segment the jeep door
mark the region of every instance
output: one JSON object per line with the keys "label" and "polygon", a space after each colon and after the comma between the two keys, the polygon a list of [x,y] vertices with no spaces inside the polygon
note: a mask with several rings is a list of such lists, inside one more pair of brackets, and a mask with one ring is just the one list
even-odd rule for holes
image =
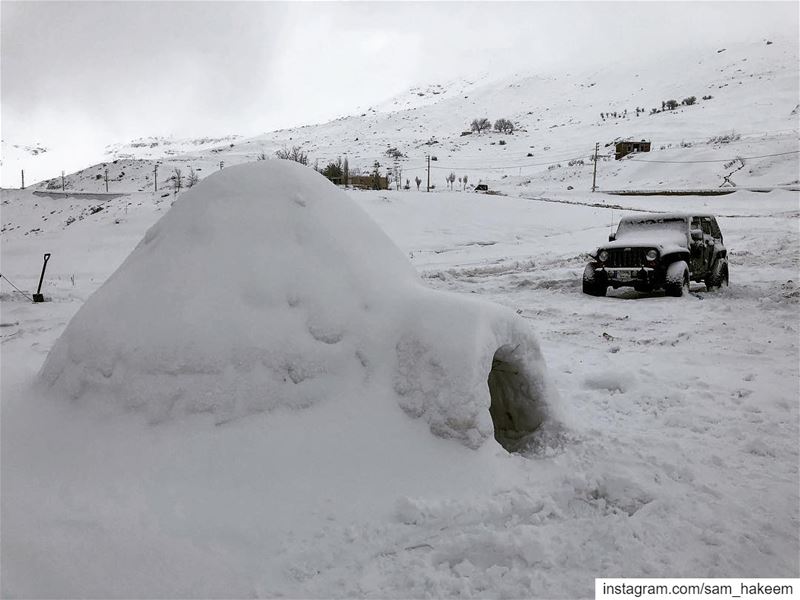
{"label": "jeep door", "polygon": [[[706,271],[706,237],[701,221],[700,217],[692,217],[690,225],[690,270],[694,278],[700,278]],[[692,232],[702,231],[701,238],[697,240],[692,237]]]}
{"label": "jeep door", "polygon": [[716,241],[711,217],[701,217],[701,224],[703,232],[704,243],[703,258],[703,272],[711,271],[710,270],[713,264]]}

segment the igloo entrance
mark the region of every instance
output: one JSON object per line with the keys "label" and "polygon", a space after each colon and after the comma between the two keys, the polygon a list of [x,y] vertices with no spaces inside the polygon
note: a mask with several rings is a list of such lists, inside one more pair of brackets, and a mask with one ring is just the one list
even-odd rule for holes
{"label": "igloo entrance", "polygon": [[493,357],[491,369],[488,376],[488,385],[491,399],[490,412],[494,428],[494,436],[497,442],[510,452],[520,449],[526,437],[538,429],[545,419],[545,412],[540,395],[541,384],[530,381],[525,374],[526,370],[520,359],[514,356],[515,347],[503,346],[496,351]]}

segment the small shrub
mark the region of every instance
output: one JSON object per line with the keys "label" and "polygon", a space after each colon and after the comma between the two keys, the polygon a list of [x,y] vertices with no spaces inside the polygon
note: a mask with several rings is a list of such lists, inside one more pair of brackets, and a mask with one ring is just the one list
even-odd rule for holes
{"label": "small shrub", "polygon": [[717,143],[722,144],[726,144],[740,139],[741,135],[732,130],[730,133],[712,137],[706,142],[709,144],[713,144]]}
{"label": "small shrub", "polygon": [[405,155],[395,147],[391,147],[385,151],[385,155],[391,158],[396,159],[405,158]]}

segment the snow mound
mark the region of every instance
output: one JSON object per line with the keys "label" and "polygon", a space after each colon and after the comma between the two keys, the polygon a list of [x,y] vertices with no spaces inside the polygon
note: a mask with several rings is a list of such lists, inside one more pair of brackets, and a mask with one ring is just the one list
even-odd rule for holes
{"label": "snow mound", "polygon": [[271,160],[231,167],[211,176],[184,194],[148,232],[121,266],[76,314],[50,352],[39,377],[59,394],[100,406],[143,413],[151,423],[207,412],[217,424],[263,411],[307,409],[323,402],[344,402],[351,398],[386,397],[381,391],[391,390],[406,414],[425,420],[433,433],[476,447],[491,435],[511,449],[544,424],[557,423],[551,402],[556,397],[548,382],[540,348],[527,323],[507,308],[424,287],[406,257],[359,207],[321,175],[293,162]]}

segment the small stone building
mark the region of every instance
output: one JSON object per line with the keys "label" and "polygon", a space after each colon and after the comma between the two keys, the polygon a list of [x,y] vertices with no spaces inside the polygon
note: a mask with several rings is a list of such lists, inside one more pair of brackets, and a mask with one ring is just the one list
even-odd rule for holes
{"label": "small stone building", "polygon": [[646,140],[636,141],[626,140],[615,143],[615,159],[619,160],[628,154],[640,152],[649,152],[651,147],[651,142]]}

